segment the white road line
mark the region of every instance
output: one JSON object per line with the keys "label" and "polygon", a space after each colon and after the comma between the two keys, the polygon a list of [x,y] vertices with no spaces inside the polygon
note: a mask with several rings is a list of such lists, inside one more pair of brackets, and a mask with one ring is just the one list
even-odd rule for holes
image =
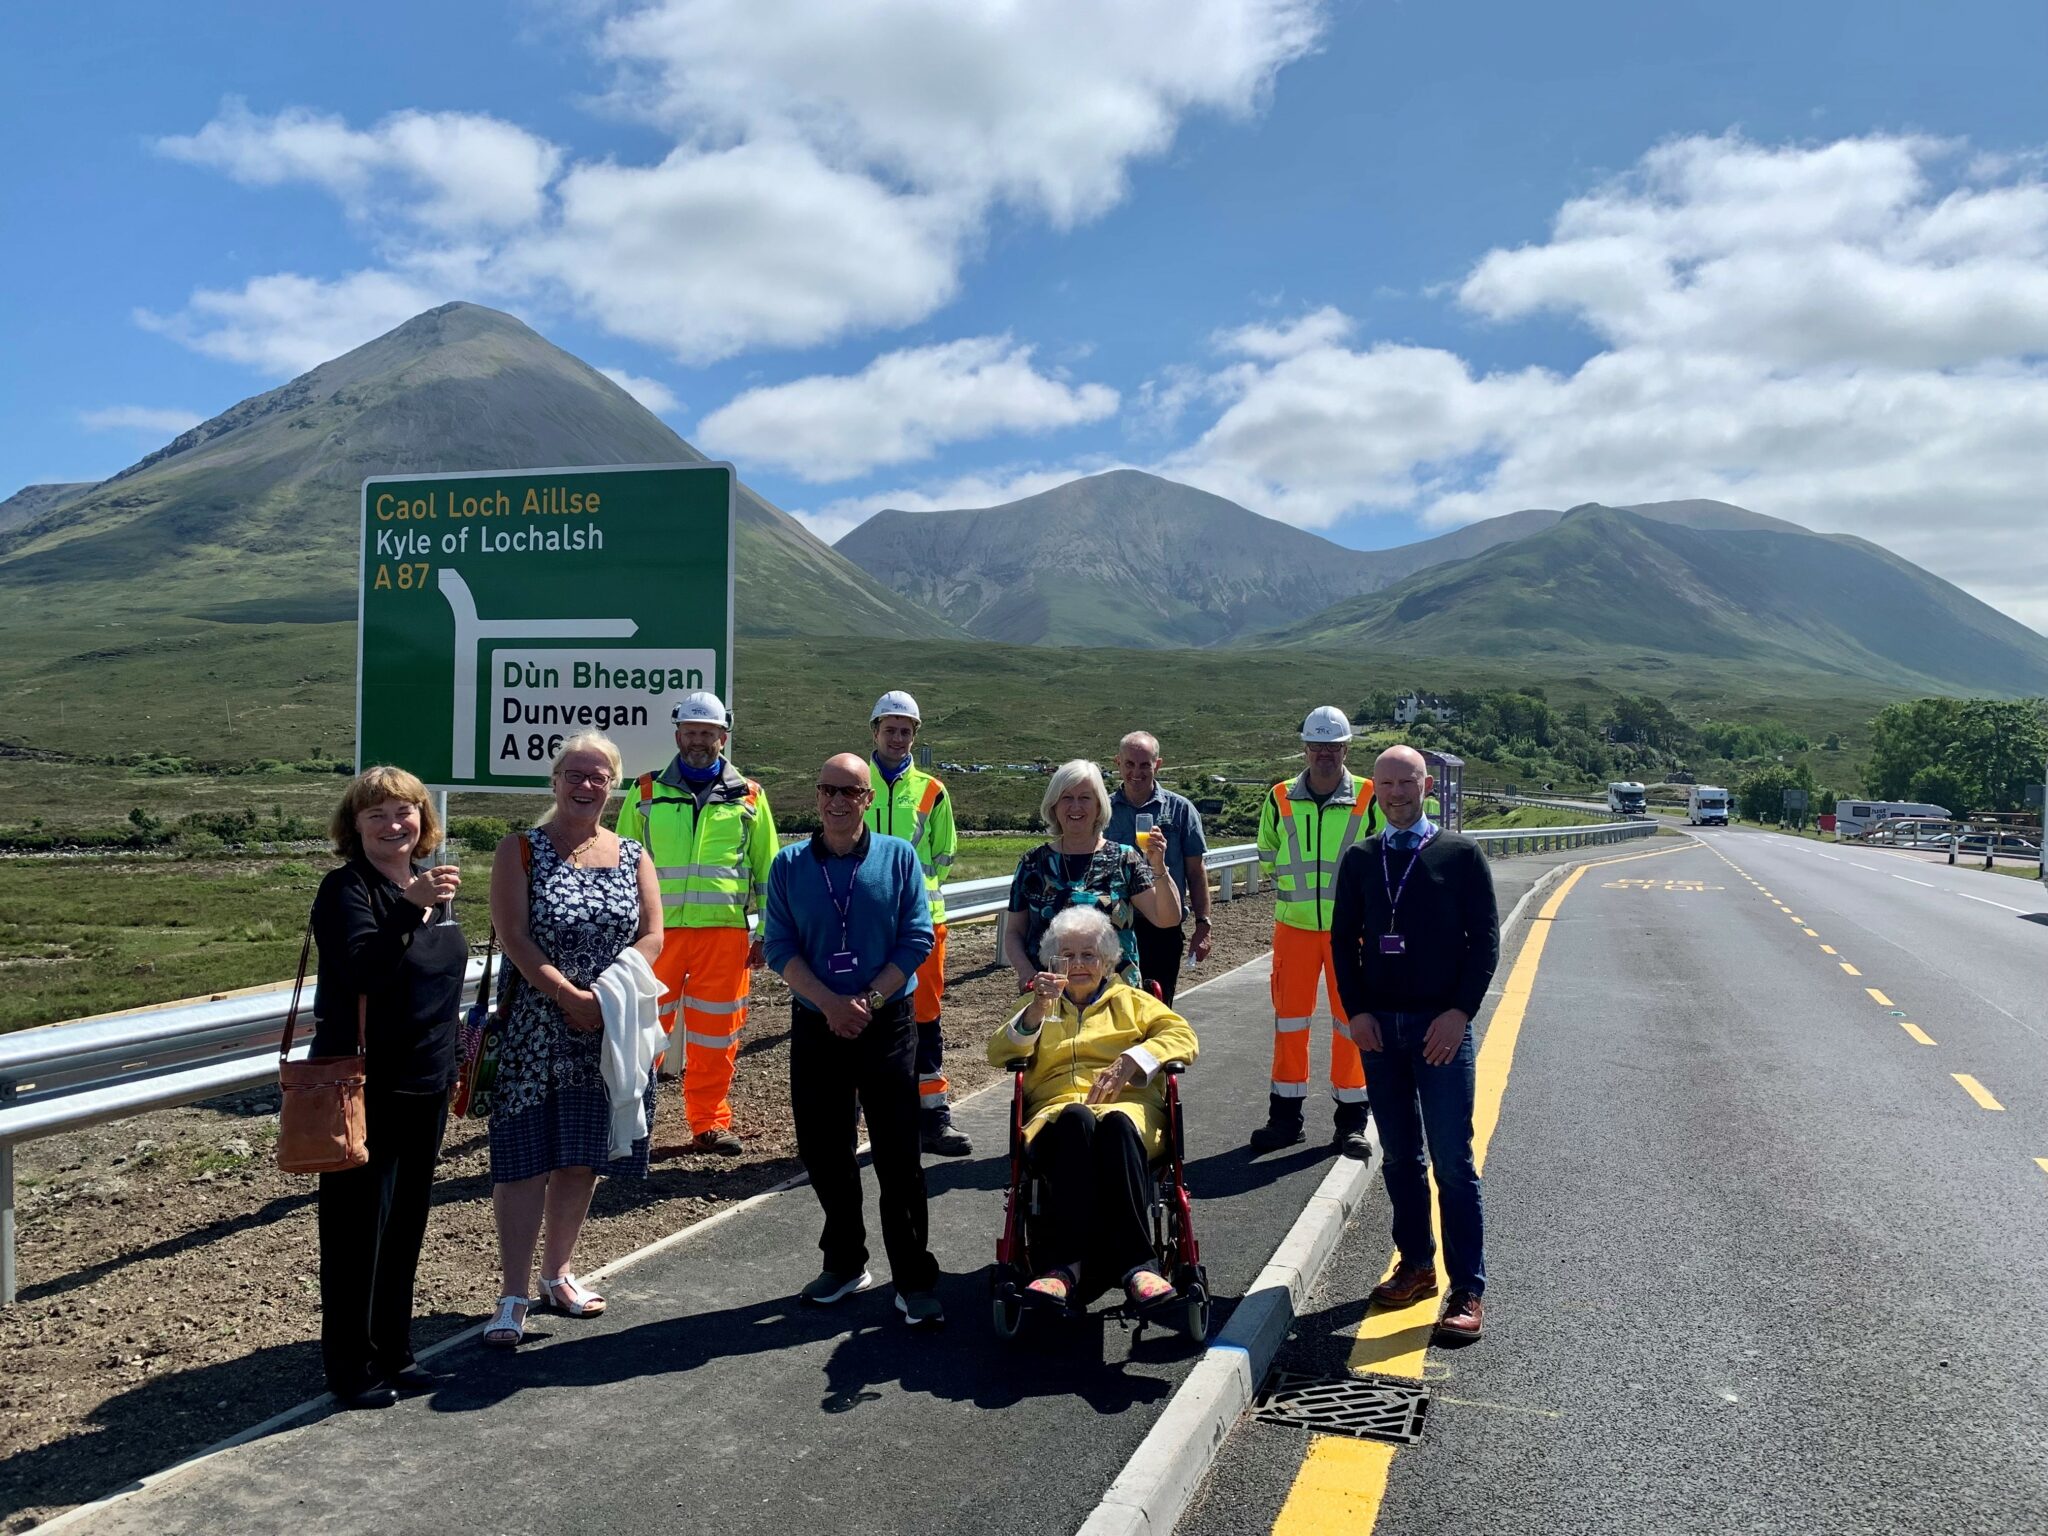
{"label": "white road line", "polygon": [[2029,909],[2018,907],[1961,892],[1949,892],[1962,898],[1994,906],[2015,913],[2026,914]]}
{"label": "white road line", "polygon": [[1890,877],[1927,888],[1939,888],[1932,883],[1918,880],[1911,877],[1895,874]]}
{"label": "white road line", "polygon": [[1835,856],[1828,855],[1820,853],[1816,856],[1831,862],[1841,862],[1843,861]]}

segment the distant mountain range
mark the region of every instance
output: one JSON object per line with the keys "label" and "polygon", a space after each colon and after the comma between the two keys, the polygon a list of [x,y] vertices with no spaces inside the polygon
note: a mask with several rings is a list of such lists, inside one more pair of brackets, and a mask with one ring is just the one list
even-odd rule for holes
{"label": "distant mountain range", "polygon": [[[32,486],[0,505],[0,587],[63,595],[65,616],[74,621],[195,619],[223,623],[315,623],[353,621],[361,480],[371,474],[703,460],[699,453],[614,382],[502,312],[460,302],[434,309],[272,391],[244,400],[97,486]],[[959,632],[874,581],[744,485],[738,495],[737,616],[741,633],[954,637]]]}
{"label": "distant mountain range", "polygon": [[1400,548],[1359,552],[1254,513],[1223,498],[1134,470],[1084,478],[1005,506],[925,513],[881,511],[834,546],[887,585],[984,639],[1046,645],[1367,647],[1412,656],[1554,658],[1577,673],[1663,657],[1756,662],[1905,690],[2035,692],[2048,689],[2048,640],[1939,578],[1859,538],[1828,535],[1711,499],[1517,511]]}

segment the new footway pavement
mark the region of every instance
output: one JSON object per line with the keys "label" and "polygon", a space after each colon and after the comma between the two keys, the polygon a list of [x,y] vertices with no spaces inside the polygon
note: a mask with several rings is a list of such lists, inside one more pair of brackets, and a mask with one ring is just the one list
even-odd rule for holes
{"label": "new footway pavement", "polygon": [[[517,1352],[488,1351],[470,1336],[433,1356],[452,1382],[382,1413],[341,1413],[318,1407],[106,1502],[78,1509],[54,1524],[87,1532],[502,1533],[623,1530],[748,1533],[1072,1532],[1086,1520],[1201,1355],[1185,1336],[1153,1327],[1140,1339],[1099,1315],[1071,1324],[1033,1316],[1019,1342],[1002,1341],[990,1327],[988,1273],[1002,1216],[1008,1090],[1003,1084],[960,1105],[958,1117],[983,1155],[960,1163],[928,1163],[933,1248],[944,1267],[945,1329],[910,1330],[896,1313],[876,1233],[875,1290],[825,1310],[800,1306],[795,1291],[817,1271],[819,1211],[807,1186],[773,1194],[618,1266],[605,1279],[610,1311],[589,1322],[536,1313]],[[1312,1099],[1307,1144],[1255,1159],[1244,1139],[1265,1113],[1271,1035],[1267,964],[1263,958],[1181,995],[1201,1039],[1201,1060],[1184,1080],[1195,1223],[1217,1300],[1218,1330],[1332,1167],[1330,1101]],[[1560,859],[1523,859],[1496,865],[1504,912]],[[1324,1072],[1329,1026],[1318,1022],[1314,1071]]]}

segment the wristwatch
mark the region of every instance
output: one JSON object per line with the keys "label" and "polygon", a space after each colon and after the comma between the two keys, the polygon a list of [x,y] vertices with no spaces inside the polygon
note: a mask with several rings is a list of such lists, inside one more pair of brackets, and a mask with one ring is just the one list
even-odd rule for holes
{"label": "wristwatch", "polygon": [[872,989],[865,995],[865,1000],[871,1013],[878,1013],[886,1005],[887,1000],[882,992],[878,989]]}

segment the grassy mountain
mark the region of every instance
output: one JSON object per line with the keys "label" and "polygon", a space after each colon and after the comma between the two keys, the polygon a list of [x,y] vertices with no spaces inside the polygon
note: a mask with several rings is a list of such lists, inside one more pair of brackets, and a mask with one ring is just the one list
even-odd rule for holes
{"label": "grassy mountain", "polygon": [[[701,455],[612,381],[503,313],[468,303],[437,308],[275,390],[241,402],[106,481],[0,533],[0,587],[64,593],[70,612],[102,619],[197,618],[219,622],[330,621],[353,617],[360,481],[371,474],[701,460]],[[916,636],[948,632],[837,556],[785,514],[744,488],[739,497],[738,619],[744,631]]]}
{"label": "grassy mountain", "polygon": [[36,520],[55,508],[93,488],[96,482],[50,483],[30,485],[0,503],[0,533]]}
{"label": "grassy mountain", "polygon": [[1669,503],[1635,510],[1588,505],[1560,515],[1551,526],[1478,556],[1423,570],[1382,591],[1348,600],[1271,638],[1278,644],[1319,650],[1340,647],[1549,663],[1554,670],[1601,671],[1616,665],[1708,663],[1758,674],[1815,673],[1905,690],[2031,693],[2048,689],[2048,640],[1909,562],[1857,538],[1820,535],[1718,503]]}

